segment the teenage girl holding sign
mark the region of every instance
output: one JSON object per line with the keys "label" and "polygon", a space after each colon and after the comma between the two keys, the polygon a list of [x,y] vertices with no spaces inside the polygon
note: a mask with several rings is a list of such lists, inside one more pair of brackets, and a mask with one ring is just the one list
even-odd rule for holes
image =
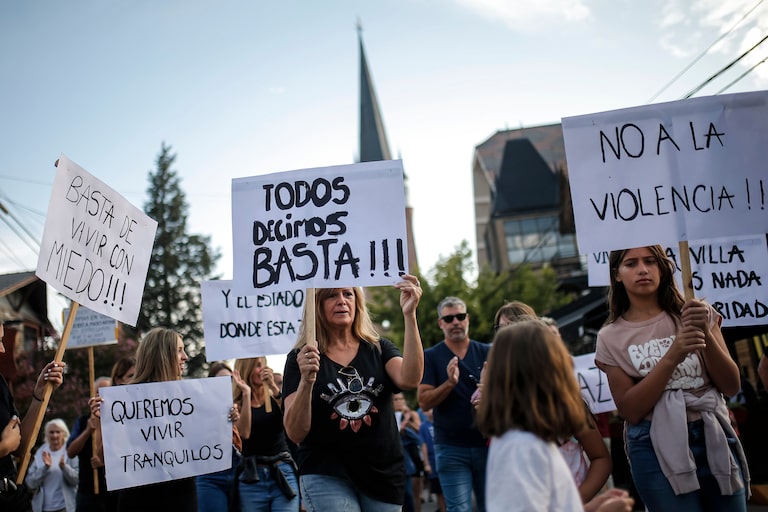
{"label": "teenage girl holding sign", "polygon": [[722,317],[709,305],[699,300],[685,301],[673,279],[673,265],[660,245],[610,252],[609,318],[598,334],[595,362],[607,375],[611,391],[620,415],[626,420],[625,429],[626,449],[637,490],[649,511],[746,511],[749,475],[741,445],[731,425],[723,394],[730,397],[740,389],[739,369],[730,356],[720,329]]}

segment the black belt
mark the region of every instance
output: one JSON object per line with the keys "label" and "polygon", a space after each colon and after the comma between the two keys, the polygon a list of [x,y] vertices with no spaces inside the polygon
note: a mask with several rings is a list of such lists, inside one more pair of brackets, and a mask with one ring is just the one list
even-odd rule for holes
{"label": "black belt", "polygon": [[[272,456],[246,456],[242,458],[237,468],[234,481],[236,487],[238,480],[247,483],[252,483],[260,481],[258,473],[258,466],[265,466],[269,467],[270,473],[276,484],[286,498],[290,500],[296,497],[296,493],[288,482],[286,476],[280,468],[279,463],[284,462],[289,463],[296,471],[296,465],[289,451],[284,451]],[[235,491],[230,502],[230,509],[239,510],[239,493]],[[231,505],[234,501],[234,507]]]}

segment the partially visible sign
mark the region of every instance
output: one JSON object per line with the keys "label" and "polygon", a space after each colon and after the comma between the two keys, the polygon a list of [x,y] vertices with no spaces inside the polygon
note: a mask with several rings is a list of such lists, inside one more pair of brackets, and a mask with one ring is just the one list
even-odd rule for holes
{"label": "partially visible sign", "polygon": [[303,289],[266,292],[250,296],[238,296],[232,289],[232,281],[224,280],[201,282],[206,361],[210,361],[287,354],[293,347],[297,339],[302,317],[305,293]]}
{"label": "partially visible sign", "polygon": [[[92,346],[117,344],[117,322],[111,317],[93,311],[81,306],[78,309],[70,334],[68,344],[68,348],[80,348]],[[67,308],[63,310],[63,321],[65,322],[70,310]]]}
{"label": "partially visible sign", "polygon": [[609,387],[606,374],[599,369],[595,364],[595,354],[592,353],[573,357],[574,369],[576,377],[582,392],[582,396],[589,406],[591,411],[595,414],[612,411],[616,409]]}
{"label": "partially visible sign", "polygon": [[[768,319],[768,247],[765,235],[758,237],[710,240],[689,242],[689,248],[694,296],[707,300],[723,317],[723,326],[728,327],[766,324]],[[608,251],[590,254],[588,258],[589,286],[608,286],[610,279]],[[674,274],[679,289],[683,290],[681,281],[682,275],[678,245],[665,248],[667,256],[675,263],[677,270]]]}

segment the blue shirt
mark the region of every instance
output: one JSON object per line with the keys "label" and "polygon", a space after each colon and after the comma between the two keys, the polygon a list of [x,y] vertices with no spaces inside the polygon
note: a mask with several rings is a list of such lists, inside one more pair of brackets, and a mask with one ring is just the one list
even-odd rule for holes
{"label": "blue shirt", "polygon": [[[433,408],[434,443],[465,447],[479,447],[486,446],[486,441],[474,424],[474,409],[471,403],[471,397],[479,382],[481,371],[491,346],[471,339],[464,358],[459,360],[459,381],[445,400]],[[421,383],[437,387],[448,379],[446,369],[450,361],[455,355],[443,341],[425,351],[424,375]]]}

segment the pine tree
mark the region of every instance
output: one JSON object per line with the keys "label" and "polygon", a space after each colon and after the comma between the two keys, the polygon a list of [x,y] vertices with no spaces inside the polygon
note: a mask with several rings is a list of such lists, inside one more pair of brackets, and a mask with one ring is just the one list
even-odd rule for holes
{"label": "pine tree", "polygon": [[211,247],[210,236],[190,234],[187,229],[188,206],[177,172],[171,168],[177,155],[171,153],[171,147],[163,143],[156,162],[156,170],[148,172],[148,200],[144,206],[145,213],[159,222],[144,290],[140,317],[137,326],[140,333],[145,333],[153,327],[162,326],[174,329],[182,335],[190,359],[188,363],[188,375],[197,375],[201,373],[205,359],[202,346],[203,334],[200,284],[202,280],[210,279],[220,255],[217,249]]}

